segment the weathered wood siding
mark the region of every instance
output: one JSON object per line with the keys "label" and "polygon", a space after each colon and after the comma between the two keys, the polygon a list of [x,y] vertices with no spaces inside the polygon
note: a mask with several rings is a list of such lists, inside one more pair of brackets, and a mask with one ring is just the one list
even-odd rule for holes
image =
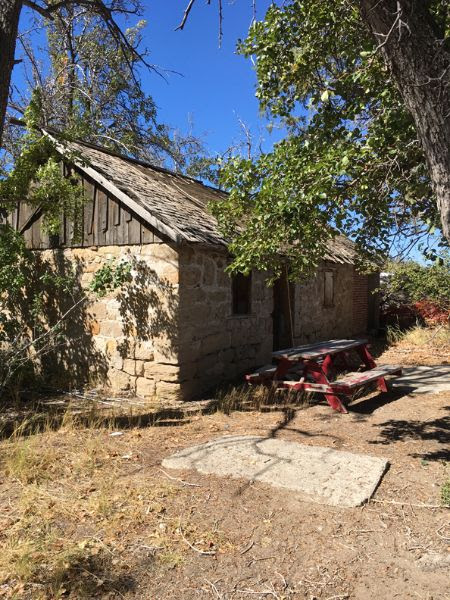
{"label": "weathered wood siding", "polygon": [[23,233],[27,247],[34,249],[45,249],[53,247],[80,247],[126,245],[156,243],[166,241],[155,230],[98,184],[83,174],[77,171],[85,192],[86,200],[81,217],[83,234],[81,239],[74,239],[74,224],[63,216],[59,236],[49,237],[42,226],[42,214],[25,202],[18,203],[16,209],[8,215],[7,222],[15,229]]}

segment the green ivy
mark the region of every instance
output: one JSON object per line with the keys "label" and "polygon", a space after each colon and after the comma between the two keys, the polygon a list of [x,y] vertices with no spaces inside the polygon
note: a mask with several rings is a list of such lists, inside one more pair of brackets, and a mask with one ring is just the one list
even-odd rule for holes
{"label": "green ivy", "polygon": [[107,262],[104,266],[97,270],[90,285],[90,291],[101,297],[113,291],[118,288],[122,287],[125,283],[130,281],[132,276],[131,271],[131,263],[124,260],[118,262],[112,261]]}

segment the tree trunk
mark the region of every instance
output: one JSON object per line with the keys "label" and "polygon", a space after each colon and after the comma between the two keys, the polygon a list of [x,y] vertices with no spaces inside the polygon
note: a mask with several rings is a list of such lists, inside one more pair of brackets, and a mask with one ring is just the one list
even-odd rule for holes
{"label": "tree trunk", "polygon": [[0,146],[1,146],[8,99],[11,75],[14,64],[14,57],[18,27],[20,13],[22,5],[22,0],[0,0]]}
{"label": "tree trunk", "polygon": [[428,9],[428,3],[424,0],[360,0],[362,16],[372,32],[408,109],[411,113],[415,122],[417,133],[425,154],[441,220],[442,231],[446,239],[450,242],[450,55],[444,43],[444,32],[439,31],[437,25]]}

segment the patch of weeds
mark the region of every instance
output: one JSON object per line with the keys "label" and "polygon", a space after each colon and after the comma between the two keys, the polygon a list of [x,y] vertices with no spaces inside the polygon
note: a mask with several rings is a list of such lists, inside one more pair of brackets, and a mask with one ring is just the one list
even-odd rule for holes
{"label": "patch of weeds", "polygon": [[444,482],[441,488],[441,501],[444,506],[449,506],[450,508],[450,479],[448,479],[448,480]]}
{"label": "patch of weeds", "polygon": [[395,344],[401,341],[405,336],[405,331],[401,329],[401,328],[397,326],[393,326],[389,325],[386,330],[386,339],[389,345]]}
{"label": "patch of weeds", "polygon": [[23,439],[19,439],[8,442],[2,453],[2,466],[7,476],[16,479],[24,484],[37,483],[56,478],[60,476],[62,470],[58,458],[58,453],[53,447],[42,444],[40,438]]}
{"label": "patch of weeds", "polygon": [[45,590],[44,598],[59,598],[67,593],[75,593],[75,598],[91,598],[94,591],[104,585],[104,572],[108,570],[111,556],[97,541],[85,540],[78,542],[65,536],[64,528],[50,522],[44,517],[28,518],[28,523],[21,522],[23,526],[7,538],[0,556],[0,583],[5,584],[18,580],[25,588],[31,584]]}
{"label": "patch of weeds", "polygon": [[435,327],[427,327],[418,324],[406,330],[403,330],[397,326],[388,326],[386,333],[386,338],[389,344],[396,344],[401,343],[410,346],[428,346],[441,347],[450,345],[450,327],[444,325],[440,325]]}
{"label": "patch of weeds", "polygon": [[157,555],[159,563],[168,568],[173,569],[183,564],[185,560],[183,556],[175,551],[165,551],[161,552]]}

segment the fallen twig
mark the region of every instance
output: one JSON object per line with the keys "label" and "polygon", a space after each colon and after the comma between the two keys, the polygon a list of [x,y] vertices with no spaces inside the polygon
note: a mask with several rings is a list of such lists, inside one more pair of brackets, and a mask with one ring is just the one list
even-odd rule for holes
{"label": "fallen twig", "polygon": [[414,503],[397,501],[384,500],[379,499],[372,499],[372,502],[376,502],[376,503],[396,505],[403,506],[408,506],[418,508],[428,508],[432,509],[445,508],[443,505],[439,504]]}
{"label": "fallen twig", "polygon": [[254,545],[254,541],[253,540],[239,553],[242,555],[249,551]]}
{"label": "fallen twig", "polygon": [[267,557],[253,558],[247,565],[248,568],[250,566],[255,562],[267,560],[274,559],[278,558],[275,556],[269,556]]}
{"label": "fallen twig", "polygon": [[193,550],[202,555],[207,556],[215,556],[216,552],[215,550],[209,551],[204,551],[198,548],[197,548],[190,543],[184,535],[183,531],[182,530],[180,526],[179,530],[182,538],[189,547]]}
{"label": "fallen twig", "polygon": [[441,534],[440,531],[448,525],[444,524],[436,530],[436,534],[442,539],[446,541],[450,541],[450,537]]}
{"label": "fallen twig", "polygon": [[160,550],[162,550],[165,548],[162,546],[155,546],[141,545],[140,548],[147,550],[153,553],[153,554]]}
{"label": "fallen twig", "polygon": [[235,592],[237,593],[253,595],[266,596],[270,595],[274,597],[274,598],[278,598],[275,592],[271,590],[261,591],[261,592],[250,590],[246,590],[236,589]]}
{"label": "fallen twig", "polygon": [[212,589],[214,593],[215,593],[218,600],[222,600],[223,596],[224,595],[220,594],[215,584],[207,579],[205,578],[206,583],[211,586]]}
{"label": "fallen twig", "polygon": [[176,481],[186,486],[195,487],[203,487],[199,484],[193,483],[185,481],[179,478],[174,477],[170,475],[162,469],[159,469],[163,474],[171,480]]}

